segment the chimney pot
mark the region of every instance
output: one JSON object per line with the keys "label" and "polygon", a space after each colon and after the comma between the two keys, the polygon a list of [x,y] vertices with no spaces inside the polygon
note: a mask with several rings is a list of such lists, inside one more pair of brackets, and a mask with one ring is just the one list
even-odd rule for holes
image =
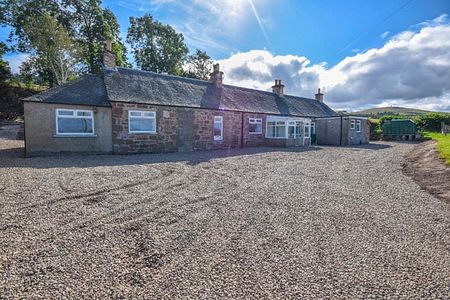
{"label": "chimney pot", "polygon": [[275,84],[276,85],[272,86],[272,90],[274,94],[275,93],[282,96],[283,94],[284,96],[284,86],[281,82],[281,80],[275,79]]}
{"label": "chimney pot", "polygon": [[213,71],[210,75],[210,81],[216,85],[218,87],[222,87],[223,81],[223,73],[224,72],[220,71],[220,67],[218,63],[217,63],[213,65]]}

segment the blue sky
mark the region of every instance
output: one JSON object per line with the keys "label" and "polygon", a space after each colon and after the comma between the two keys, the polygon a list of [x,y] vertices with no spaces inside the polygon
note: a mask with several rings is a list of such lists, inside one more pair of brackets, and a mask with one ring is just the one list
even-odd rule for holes
{"label": "blue sky", "polygon": [[[110,7],[118,16],[124,38],[129,24],[129,17],[149,13],[162,22],[170,24],[178,29],[182,29],[187,37],[188,46],[192,49],[199,48],[207,51],[214,59],[223,59],[237,52],[243,52],[255,49],[267,49],[275,55],[295,54],[308,57],[312,63],[327,62],[331,67],[345,57],[369,48],[382,46],[390,36],[403,31],[414,25],[450,12],[450,0],[444,0],[356,0],[338,1],[334,0],[308,1],[281,0],[277,1],[266,1],[252,0],[266,35],[265,36],[248,0],[214,1],[127,0],[117,1],[104,1],[104,6]],[[210,23],[210,15],[216,16],[216,8],[226,18],[225,22]],[[188,31],[186,23],[194,27],[195,31]],[[220,33],[205,27],[215,26]],[[202,42],[204,38],[209,39],[209,43]],[[210,4],[195,4],[209,1]],[[192,12],[187,8],[195,8]],[[219,10],[224,7],[224,11]]]}
{"label": "blue sky", "polygon": [[[284,0],[273,1],[265,0],[187,0],[183,1],[169,0],[103,0],[103,6],[108,7],[118,16],[124,41],[131,16],[139,16],[149,13],[163,23],[169,24],[184,35],[185,40],[191,51],[198,48],[206,51],[215,61],[219,61],[225,73],[225,83],[260,89],[269,90],[274,79],[280,79],[286,84],[286,93],[310,97],[319,86],[327,91],[325,99],[335,109],[355,110],[375,106],[396,105],[450,111],[450,0],[348,0],[344,1],[328,0],[304,1]],[[13,69],[25,58],[26,54],[7,54]],[[4,28],[0,32],[3,41],[8,31]]]}

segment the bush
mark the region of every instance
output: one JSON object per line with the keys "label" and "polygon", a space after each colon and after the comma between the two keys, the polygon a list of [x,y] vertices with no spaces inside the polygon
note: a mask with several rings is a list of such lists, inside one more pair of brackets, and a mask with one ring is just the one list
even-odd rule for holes
{"label": "bush", "polygon": [[[419,131],[441,131],[441,122],[448,124],[450,124],[450,113],[428,113],[421,115],[414,116],[398,115],[387,115],[383,116],[379,119],[380,125],[380,130],[383,125],[385,120],[400,119],[410,119],[416,124]],[[373,120],[375,119],[370,119]]]}
{"label": "bush", "polygon": [[420,130],[433,131],[440,131],[441,129],[441,122],[444,122],[446,124],[450,124],[450,114],[446,113],[429,113],[427,114],[418,116],[414,118],[414,120]]}
{"label": "bush", "polygon": [[381,128],[381,121],[378,119],[369,118],[368,120],[370,128],[370,140],[380,140],[381,138],[382,129]]}

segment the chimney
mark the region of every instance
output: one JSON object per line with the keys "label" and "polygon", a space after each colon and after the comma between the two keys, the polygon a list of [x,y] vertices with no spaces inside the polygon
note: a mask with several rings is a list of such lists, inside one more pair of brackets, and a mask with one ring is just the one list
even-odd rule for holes
{"label": "chimney", "polygon": [[319,93],[315,94],[315,99],[320,102],[322,103],[324,99],[324,94],[322,93],[321,92],[319,87],[318,92]]}
{"label": "chimney", "polygon": [[275,85],[271,87],[273,88],[272,89],[273,93],[276,93],[281,96],[284,95],[284,86],[285,85],[281,84],[281,80],[279,80],[275,79]]}
{"label": "chimney", "polygon": [[213,71],[210,75],[210,81],[216,85],[218,87],[222,87],[223,79],[223,72],[221,71],[220,70],[219,64],[218,63],[213,65]]}
{"label": "chimney", "polygon": [[116,61],[115,54],[112,50],[112,41],[108,39],[105,44],[105,49],[103,55],[103,67],[109,69],[115,69],[116,67]]}

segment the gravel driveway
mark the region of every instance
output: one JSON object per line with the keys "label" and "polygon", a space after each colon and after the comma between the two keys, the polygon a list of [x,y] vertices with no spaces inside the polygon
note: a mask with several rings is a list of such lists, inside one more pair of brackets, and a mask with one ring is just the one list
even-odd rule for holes
{"label": "gravel driveway", "polygon": [[299,149],[250,148],[230,151],[217,151],[182,154],[115,156],[80,156],[19,159],[21,141],[2,141],[0,147],[0,299],[289,299],[448,299],[450,279],[450,230],[449,205],[424,191],[401,171],[405,156],[415,145],[406,143],[378,143],[354,148],[318,147]]}

